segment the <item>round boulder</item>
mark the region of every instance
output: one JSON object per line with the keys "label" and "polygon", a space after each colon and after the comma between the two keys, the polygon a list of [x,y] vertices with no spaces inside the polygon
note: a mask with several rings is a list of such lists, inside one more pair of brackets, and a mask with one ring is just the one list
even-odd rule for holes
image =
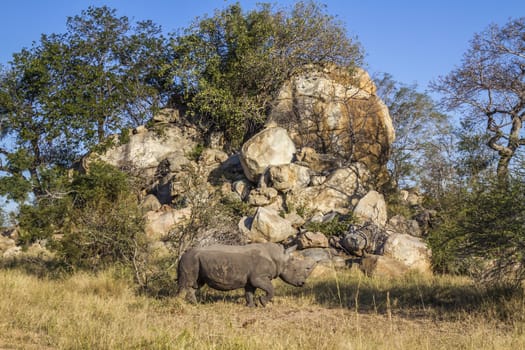
{"label": "round boulder", "polygon": [[240,159],[245,175],[250,181],[257,182],[261,174],[265,171],[268,166],[287,164],[291,163],[296,152],[295,145],[284,128],[278,127],[268,127],[255,135],[242,146]]}

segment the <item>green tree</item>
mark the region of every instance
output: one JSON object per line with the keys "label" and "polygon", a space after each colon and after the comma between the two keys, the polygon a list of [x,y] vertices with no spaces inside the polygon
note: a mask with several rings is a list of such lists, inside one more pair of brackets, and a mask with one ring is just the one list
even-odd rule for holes
{"label": "green tree", "polygon": [[238,3],[216,12],[213,17],[198,19],[188,28],[174,38],[172,43],[175,59],[172,72],[175,78],[178,102],[188,107],[190,114],[199,118],[209,130],[223,131],[232,148],[238,147],[244,138],[256,132],[263,124],[273,101],[282,84],[294,71],[309,64],[335,63],[345,67],[351,67],[362,62],[362,49],[356,41],[348,37],[342,24],[333,17],[325,13],[323,8],[314,2],[297,2],[290,11],[273,9],[269,4],[260,4],[257,9],[244,13]]}
{"label": "green tree", "polygon": [[457,168],[458,174],[464,183],[474,181],[492,174],[498,161],[497,156],[490,148],[486,146],[489,141],[490,135],[484,132],[483,128],[479,128],[479,126],[462,122],[457,133],[458,142],[456,147],[457,157]]}
{"label": "green tree", "polygon": [[96,132],[97,142],[104,142],[108,133],[119,131],[124,127],[132,127],[143,123],[166,99],[161,93],[164,81],[159,74],[163,65],[167,63],[168,57],[165,39],[160,35],[161,29],[150,21],[139,22],[133,27],[126,16],[116,17],[116,11],[105,7],[90,7],[79,16],[70,17],[67,21],[67,33],[63,39],[69,50],[69,61],[65,64],[71,77],[71,84],[61,90],[66,93],[65,99],[69,104],[72,116],[86,124],[85,131]]}
{"label": "green tree", "polygon": [[525,65],[525,16],[511,21],[502,26],[491,25],[484,31],[474,36],[460,66],[444,77],[439,78],[433,85],[434,90],[443,94],[443,103],[451,110],[458,110],[464,112],[464,123],[475,125],[483,125],[488,136],[487,145],[498,154],[497,173],[500,178],[506,178],[509,174],[509,167],[513,158],[517,154],[519,147],[525,145],[525,137],[523,133],[523,122],[525,118]]}
{"label": "green tree", "polygon": [[55,167],[70,167],[73,161],[96,145],[102,147],[115,139],[106,137],[144,123],[167,99],[167,82],[160,74],[168,59],[166,40],[160,35],[160,28],[149,22],[142,22],[132,25],[126,17],[117,17],[115,11],[105,7],[98,8],[90,7],[79,16],[67,18],[67,34],[42,35],[40,41],[31,47],[13,55],[10,65],[1,72],[0,83],[0,194],[19,202],[26,200],[29,192],[36,198],[48,194],[52,187],[43,181],[45,172]]}
{"label": "green tree", "polygon": [[450,139],[448,139],[452,132],[452,128],[448,116],[440,112],[431,97],[424,93],[417,91],[417,86],[408,86],[395,81],[390,74],[380,74],[375,80],[377,87],[377,94],[384,101],[388,108],[391,116],[396,134],[396,138],[392,146],[388,166],[393,183],[401,187],[426,185],[431,194],[439,186],[430,186],[426,179],[434,178],[439,182],[452,174],[447,152],[450,148]]}
{"label": "green tree", "polygon": [[1,160],[0,169],[4,175],[0,180],[0,190],[2,195],[7,195],[9,199],[21,202],[26,199],[27,193],[31,191],[36,195],[42,195],[44,191],[39,174],[40,169],[48,159],[52,157],[51,145],[53,141],[61,138],[61,132],[57,126],[57,120],[47,111],[45,100],[50,96],[53,83],[52,77],[47,70],[44,59],[34,50],[25,50],[14,55],[10,70],[2,72],[0,83],[0,109],[2,113],[0,121],[0,135],[2,143],[0,148]]}

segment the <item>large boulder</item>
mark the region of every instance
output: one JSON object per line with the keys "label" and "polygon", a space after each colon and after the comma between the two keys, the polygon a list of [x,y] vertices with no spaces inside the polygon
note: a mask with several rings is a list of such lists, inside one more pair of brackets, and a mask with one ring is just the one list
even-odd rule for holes
{"label": "large boulder", "polygon": [[431,250],[424,241],[419,238],[407,234],[391,233],[384,245],[384,249],[383,251],[384,255],[392,258],[403,263],[405,265],[410,269],[429,274],[431,273]]}
{"label": "large boulder", "polygon": [[14,247],[16,246],[16,242],[13,239],[0,235],[0,253],[2,253],[9,250],[9,249]]}
{"label": "large boulder", "polygon": [[367,168],[361,163],[355,163],[346,167],[337,169],[329,175],[323,185],[337,190],[353,198],[361,197],[367,193],[370,174]]}
{"label": "large boulder", "polygon": [[360,265],[360,269],[368,276],[373,276],[385,278],[395,278],[400,277],[407,273],[410,270],[408,266],[397,260],[393,258],[387,256],[377,255],[366,255],[362,260]]}
{"label": "large boulder", "polygon": [[160,210],[152,211],[147,212],[145,216],[145,232],[148,237],[159,239],[166,237],[175,227],[190,218],[191,212],[191,208],[188,207],[180,209],[174,209],[164,205]]}
{"label": "large boulder", "polygon": [[359,223],[371,222],[378,226],[382,228],[386,226],[387,220],[387,208],[384,196],[376,191],[370,191],[363,197],[359,201],[355,207],[353,213]]}
{"label": "large boulder", "polygon": [[254,217],[248,232],[245,232],[252,243],[257,242],[281,242],[292,236],[296,235],[297,231],[288,220],[281,217],[277,211],[269,208],[259,207]]}
{"label": "large boulder", "polygon": [[324,248],[329,248],[329,243],[328,239],[323,233],[319,232],[314,232],[308,231],[302,233],[297,236],[296,242],[298,246],[298,249]]}
{"label": "large boulder", "polygon": [[296,152],[295,146],[288,134],[286,130],[280,127],[270,126],[252,137],[242,146],[240,159],[245,175],[250,181],[257,182],[260,176],[269,166],[287,164],[291,163]]}
{"label": "large boulder", "polygon": [[395,137],[392,121],[386,106],[376,94],[376,87],[366,72],[361,69],[356,69],[352,72],[334,65],[328,65],[321,67],[311,65],[306,67],[290,78],[282,87],[270,116],[270,120],[286,128],[297,147],[312,147],[320,152],[340,155],[342,159],[363,162],[371,172],[377,184],[382,185],[388,181],[387,163],[391,145]]}
{"label": "large boulder", "polygon": [[286,196],[286,207],[306,209],[308,215],[323,215],[333,211],[341,214],[346,214],[350,213],[349,206],[351,202],[349,196],[337,190],[321,185],[319,186],[312,186],[290,194]]}

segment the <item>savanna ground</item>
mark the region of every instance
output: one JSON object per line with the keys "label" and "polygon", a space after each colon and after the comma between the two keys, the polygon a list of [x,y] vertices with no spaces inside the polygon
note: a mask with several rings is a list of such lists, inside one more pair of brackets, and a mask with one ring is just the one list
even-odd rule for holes
{"label": "savanna ground", "polygon": [[412,275],[399,280],[389,280],[366,277],[354,270],[338,270],[321,277],[311,278],[303,288],[290,287],[279,281],[274,281],[276,296],[273,302],[265,308],[247,308],[241,291],[223,293],[203,288],[198,305],[191,305],[174,298],[156,298],[137,294],[129,278],[117,270],[106,271],[96,275],[80,273],[56,279],[42,278],[17,269],[0,269],[0,349],[525,349],[525,306],[523,293],[505,289],[487,290],[465,278],[446,276],[427,277]]}

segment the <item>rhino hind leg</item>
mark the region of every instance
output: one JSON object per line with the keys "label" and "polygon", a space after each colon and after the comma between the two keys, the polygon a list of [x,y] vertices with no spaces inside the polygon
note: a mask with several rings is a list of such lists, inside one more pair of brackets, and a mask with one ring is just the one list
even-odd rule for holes
{"label": "rhino hind leg", "polygon": [[249,285],[245,287],[245,294],[246,302],[248,307],[255,307],[254,298],[254,294],[256,290],[255,286]]}
{"label": "rhino hind leg", "polygon": [[259,301],[264,308],[268,302],[271,301],[274,295],[274,289],[270,279],[259,277],[255,278],[250,281],[253,287],[261,289],[265,291],[266,295],[259,297]]}

